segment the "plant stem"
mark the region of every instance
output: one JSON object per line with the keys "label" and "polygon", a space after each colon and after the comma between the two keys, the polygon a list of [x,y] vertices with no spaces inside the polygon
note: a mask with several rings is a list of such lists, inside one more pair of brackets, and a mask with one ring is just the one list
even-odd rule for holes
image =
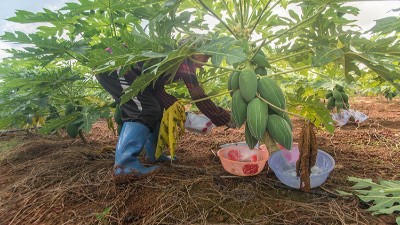
{"label": "plant stem", "polygon": [[111,2],[110,0],[108,6],[110,17],[110,24],[113,36],[114,37],[118,36],[117,35],[116,32],[115,23],[114,25],[114,20],[111,7]]}
{"label": "plant stem", "polygon": [[[250,33],[254,33],[253,32],[261,19],[262,18],[265,11],[268,7],[271,2],[271,0],[269,0],[262,10],[261,13],[254,24],[250,31]],[[257,6],[261,1],[261,0],[257,3]],[[255,10],[252,11],[255,12]],[[251,16],[250,19],[252,16],[251,14]]]}
{"label": "plant stem", "polygon": [[236,0],[233,0],[234,8],[235,8],[235,12],[238,18],[238,23],[239,21],[243,30],[242,17],[239,7],[236,2]]}
{"label": "plant stem", "polygon": [[[252,7],[252,11],[249,17],[249,21],[250,23],[248,24],[251,24],[250,20],[253,16],[256,10],[253,9],[257,8],[261,1],[262,0],[258,0],[258,2]],[[269,1],[266,5],[268,5],[270,1],[270,0]],[[260,18],[257,18],[257,22],[259,19]],[[263,12],[265,10],[261,11]],[[259,17],[263,14],[261,13],[261,15]],[[252,31],[252,30],[253,29],[249,30]]]}
{"label": "plant stem", "polygon": [[64,51],[65,53],[66,54],[72,58],[78,61],[80,61],[78,59],[67,50]]}
{"label": "plant stem", "polygon": [[230,10],[229,9],[229,8],[225,0],[222,0],[222,2],[224,5],[226,9],[228,15],[232,21],[236,21],[235,20]]}
{"label": "plant stem", "polygon": [[274,107],[272,108],[278,109],[278,110],[294,116],[302,118],[308,121],[311,121],[308,118],[298,114],[290,112],[286,110],[280,108],[271,103],[260,96],[261,95],[257,93],[257,97],[261,100],[268,104],[268,105]]}
{"label": "plant stem", "polygon": [[250,6],[249,1],[251,0],[244,0],[244,12],[245,24],[248,24],[249,20],[249,16],[248,18],[249,14]]}
{"label": "plant stem", "polygon": [[310,52],[312,52],[312,50],[303,50],[305,51],[298,52],[285,56],[272,60],[269,61],[270,64],[283,60],[289,58],[299,55],[304,54]]}
{"label": "plant stem", "polygon": [[[258,46],[256,50],[253,54],[251,58],[251,60],[253,59],[263,46],[265,43],[268,37],[264,39],[262,43]],[[280,0],[276,2],[267,12],[271,11],[277,4],[281,2],[281,0]],[[269,13],[264,14],[266,15]]]}
{"label": "plant stem", "polygon": [[386,193],[400,192],[400,188],[388,188],[386,189],[382,189],[383,192]]}
{"label": "plant stem", "polygon": [[240,72],[241,70],[236,69],[227,67],[216,66],[212,64],[206,63],[192,59],[193,58],[189,58],[192,62],[210,67],[218,68],[231,71],[236,71]]}
{"label": "plant stem", "polygon": [[220,74],[209,78],[201,82],[199,82],[203,84],[211,80],[221,77],[226,76],[228,73],[225,72],[225,73]]}
{"label": "plant stem", "polygon": [[226,23],[212,10],[207,6],[205,4],[202,0],[195,0],[200,4],[210,13],[224,25],[232,35],[236,37],[236,35]]}
{"label": "plant stem", "polygon": [[290,70],[280,72],[270,75],[267,76],[270,77],[284,74],[294,72],[301,70],[307,69],[313,67],[310,65],[306,65],[308,66],[305,66],[297,68]]}
{"label": "plant stem", "polygon": [[243,19],[244,15],[243,8],[242,0],[239,0],[240,17],[241,21],[241,26],[243,30],[244,28],[244,17]]}
{"label": "plant stem", "polygon": [[204,98],[191,101],[188,103],[195,103],[200,102],[205,100],[209,100],[209,99],[224,95],[228,94],[232,91],[227,91],[222,93],[221,93],[211,96],[206,97]]}

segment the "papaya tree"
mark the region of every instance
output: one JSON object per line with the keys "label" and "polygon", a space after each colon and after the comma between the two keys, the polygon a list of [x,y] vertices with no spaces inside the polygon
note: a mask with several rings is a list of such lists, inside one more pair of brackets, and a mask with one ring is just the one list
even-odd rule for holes
{"label": "papaya tree", "polygon": [[[14,49],[7,50],[12,56],[1,63],[1,72],[4,77],[1,87],[1,114],[7,117],[0,124],[3,129],[12,125],[22,126],[29,117],[37,116],[49,117],[52,113],[49,108],[56,107],[59,117],[46,121],[41,130],[45,133],[73,124],[80,130],[89,131],[92,123],[101,117],[111,119],[112,109],[108,106],[113,102],[94,80],[94,74],[107,73],[117,69],[126,70],[139,61],[148,62],[146,71],[127,90],[122,99],[122,103],[135,96],[161,76],[175,73],[183,60],[196,53],[203,53],[212,56],[210,62],[206,63],[199,76],[207,93],[218,96],[218,100],[226,106],[232,104],[227,87],[230,74],[252,67],[258,79],[268,77],[285,92],[285,108],[277,109],[270,101],[271,112],[296,114],[313,121],[314,125],[332,132],[331,118],[328,111],[320,100],[323,96],[322,87],[332,88],[336,85],[352,84],[367,74],[372,74],[399,90],[399,47],[398,30],[399,17],[390,17],[379,20],[369,33],[373,38],[365,38],[361,32],[349,29],[355,26],[346,16],[359,14],[356,7],[344,5],[343,1],[251,0],[190,0],[167,0],[163,1],[145,0],[136,1],[120,0],[79,0],[54,11],[46,10],[36,13],[19,10],[9,21],[27,24],[39,22],[46,25],[38,27],[36,33],[28,34],[20,31],[8,32],[1,36],[2,40],[26,45],[22,50]],[[171,84],[168,91],[182,98],[189,98],[178,84]],[[75,112],[65,115],[68,104],[74,104]],[[24,109],[13,106],[14,99],[20,101]],[[189,36],[194,38],[184,44],[179,41]],[[112,48],[113,54],[104,51],[107,47]],[[20,85],[13,82],[14,78],[21,80]],[[6,96],[12,96],[9,101]]]}

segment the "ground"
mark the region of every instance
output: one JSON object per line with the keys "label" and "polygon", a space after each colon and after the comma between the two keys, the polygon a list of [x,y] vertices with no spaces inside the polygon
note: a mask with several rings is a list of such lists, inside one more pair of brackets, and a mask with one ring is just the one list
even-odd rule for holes
{"label": "ground", "polygon": [[[259,175],[252,177],[236,177],[225,172],[215,154],[221,144],[245,140],[243,129],[233,129],[215,128],[210,134],[203,136],[186,132],[176,151],[180,162],[162,164],[159,172],[123,186],[116,186],[113,181],[112,174],[116,137],[103,122],[96,123],[88,138],[91,144],[85,145],[78,139],[71,140],[63,133],[59,136],[43,136],[21,132],[8,132],[0,134],[0,224],[195,224],[395,224],[396,215],[373,216],[366,209],[370,206],[353,197],[344,197],[337,194],[337,190],[350,191],[353,183],[346,180],[350,176],[362,178],[400,180],[400,100],[395,98],[393,102],[388,103],[383,97],[359,97],[351,101],[353,108],[368,114],[369,119],[359,126],[351,124],[336,130],[333,135],[321,130],[317,131],[317,136],[319,148],[331,154],[337,163],[325,184],[307,193],[291,189],[280,183],[267,165]],[[297,140],[301,126],[301,121],[295,120],[294,139]]]}

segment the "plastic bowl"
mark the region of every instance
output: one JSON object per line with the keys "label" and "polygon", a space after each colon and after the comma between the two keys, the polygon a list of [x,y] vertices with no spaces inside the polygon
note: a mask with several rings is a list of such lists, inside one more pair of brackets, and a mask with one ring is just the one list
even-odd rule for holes
{"label": "plastic bowl", "polygon": [[[248,147],[247,143],[244,141],[240,141],[242,142],[237,142],[224,144],[219,146],[220,148],[224,148],[232,146],[243,146]],[[256,148],[254,149],[258,148],[258,143],[257,143],[254,148]]]}
{"label": "plastic bowl", "polygon": [[290,150],[285,149],[284,147],[278,144],[279,149],[282,151],[283,151],[283,155],[288,162],[293,163],[295,164],[297,161],[299,157],[299,150],[298,143],[294,142],[292,145],[292,149]]}
{"label": "plastic bowl", "polygon": [[[296,189],[300,189],[300,177],[296,177],[296,164],[289,162],[285,159],[283,151],[278,151],[273,153],[268,161],[269,166],[274,172],[278,179],[284,184],[288,186]],[[318,150],[316,163],[315,166],[319,169],[314,172],[312,168],[312,171],[310,178],[310,184],[311,188],[317,187],[323,184],[326,180],[333,169],[335,165],[334,159],[327,153],[321,150]]]}
{"label": "plastic bowl", "polygon": [[221,163],[223,167],[228,173],[239,176],[253,176],[259,174],[264,168],[267,161],[269,157],[269,152],[267,151],[255,149],[251,151],[247,145],[229,145],[225,147],[218,150],[217,154],[220,159]]}

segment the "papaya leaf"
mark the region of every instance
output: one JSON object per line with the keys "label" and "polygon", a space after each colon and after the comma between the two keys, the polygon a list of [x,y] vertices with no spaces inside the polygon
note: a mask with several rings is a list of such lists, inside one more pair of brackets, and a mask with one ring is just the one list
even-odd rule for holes
{"label": "papaya leaf", "polygon": [[379,185],[373,182],[372,179],[361,179],[354,177],[349,177],[348,180],[352,182],[356,182],[356,184],[354,184],[352,188],[355,189],[362,189],[370,187],[379,187]]}
{"label": "papaya leaf", "polygon": [[370,32],[386,34],[392,33],[393,31],[400,32],[400,17],[396,17],[392,16],[391,17],[381,18],[383,19],[376,20],[376,24],[369,30]]}
{"label": "papaya leaf", "polygon": [[294,112],[307,118],[318,128],[325,129],[331,133],[333,133],[335,128],[333,125],[333,121],[329,111],[325,106],[325,105],[321,103],[319,97],[317,96],[302,97],[302,92],[305,90],[301,88],[296,91],[296,94],[287,94],[286,96],[288,99],[288,104],[292,112],[292,109]]}
{"label": "papaya leaf", "polygon": [[54,119],[47,121],[46,122],[39,130],[39,133],[42,134],[48,134],[65,126],[73,122],[78,119],[81,115],[82,114],[77,112],[55,119]]}
{"label": "papaya leaf", "polygon": [[[348,180],[357,183],[351,188],[356,189],[355,194],[360,200],[364,202],[374,204],[367,210],[372,212],[373,215],[382,214],[391,214],[396,212],[400,212],[400,181],[396,181],[382,180],[378,183],[373,182],[371,179],[365,179],[353,177],[349,177]],[[397,223],[399,222],[400,216],[396,219]]]}
{"label": "papaya leaf", "polygon": [[15,16],[7,19],[9,21],[19,23],[32,23],[45,22],[60,21],[63,17],[61,13],[57,13],[49,10],[48,9],[44,9],[45,12],[41,12],[35,13],[23,10],[18,10],[15,12]]}
{"label": "papaya leaf", "polygon": [[134,97],[141,92],[142,92],[152,83],[156,80],[162,75],[166,75],[170,76],[169,80],[172,80],[184,59],[188,58],[193,52],[187,46],[183,45],[178,49],[170,52],[166,58],[162,61],[144,70],[142,74],[137,78],[129,88],[125,89],[125,92],[123,96],[121,96],[121,104],[125,103]]}
{"label": "papaya leaf", "polygon": [[218,66],[221,64],[224,58],[228,64],[231,65],[235,63],[239,63],[245,61],[247,58],[247,56],[241,47],[237,45],[237,40],[232,37],[220,37],[214,40],[209,43],[199,48],[198,51],[212,56],[211,60],[213,65]]}
{"label": "papaya leaf", "polygon": [[341,49],[328,47],[318,47],[316,50],[315,56],[312,59],[312,66],[317,67],[325,65],[343,56],[343,52]]}
{"label": "papaya leaf", "polygon": [[376,73],[381,77],[390,83],[398,90],[400,90],[400,84],[394,81],[400,79],[400,73],[399,69],[392,65],[382,62],[378,61],[380,60],[375,60],[368,56],[360,53],[350,52],[346,52],[345,55],[351,60],[355,60],[360,62]]}
{"label": "papaya leaf", "polygon": [[361,71],[355,63],[350,59],[344,55],[343,59],[344,75],[345,78],[348,83],[349,83],[356,80],[355,79],[352,75],[352,73],[359,76],[361,75]]}
{"label": "papaya leaf", "polygon": [[90,110],[90,109],[85,107],[82,111],[78,120],[74,121],[74,123],[76,123],[81,124],[79,128],[84,130],[85,133],[89,133],[91,129],[93,124],[100,118],[100,115],[98,113],[91,111]]}
{"label": "papaya leaf", "polygon": [[30,44],[32,41],[30,37],[26,34],[22,32],[18,31],[16,31],[15,34],[14,34],[10,32],[5,32],[0,38],[5,41],[18,43],[23,44]]}

